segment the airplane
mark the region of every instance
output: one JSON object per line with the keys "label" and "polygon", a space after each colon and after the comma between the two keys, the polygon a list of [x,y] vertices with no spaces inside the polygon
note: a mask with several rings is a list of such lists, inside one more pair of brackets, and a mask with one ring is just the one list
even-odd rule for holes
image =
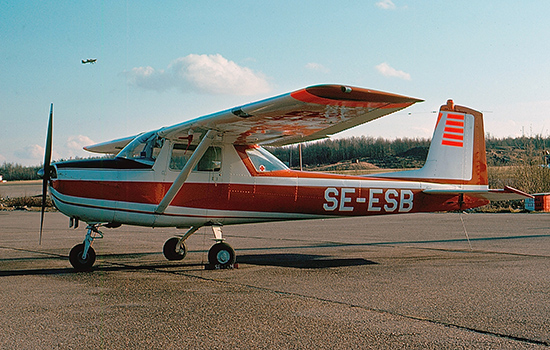
{"label": "airplane", "polygon": [[82,64],[85,64],[90,63],[95,64],[97,60],[98,59],[85,59],[87,60],[82,60]]}
{"label": "airplane", "polygon": [[[185,233],[175,235],[164,243],[163,254],[167,260],[182,260],[187,254],[186,239],[203,226],[211,226],[215,242],[208,252],[208,268],[232,268],[236,261],[235,250],[223,239],[222,226],[227,225],[276,221],[461,210],[483,206],[491,200],[507,200],[533,197],[514,188],[489,189],[482,113],[447,101],[440,109],[425,165],[421,169],[361,176],[353,176],[292,170],[261,146],[279,146],[321,139],[353,127],[401,110],[423,100],[391,93],[343,85],[316,85],[140,134],[84,147],[87,151],[105,154],[117,154],[114,158],[65,161],[51,164],[53,103],[50,110],[44,166],[42,170],[44,201],[47,188],[57,209],[70,218],[70,227],[77,228],[80,220],[87,223],[85,240],[72,248],[68,257],[75,270],[91,270],[96,258],[92,244],[95,239],[103,238],[102,228],[114,228],[124,225],[185,228]],[[41,215],[40,240],[44,221],[44,206]]]}

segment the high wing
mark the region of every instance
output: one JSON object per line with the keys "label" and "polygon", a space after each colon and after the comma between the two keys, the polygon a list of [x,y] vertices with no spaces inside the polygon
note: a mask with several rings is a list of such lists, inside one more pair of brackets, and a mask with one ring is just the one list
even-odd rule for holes
{"label": "high wing", "polygon": [[[171,139],[185,139],[197,133],[203,134],[210,129],[223,134],[224,142],[239,144],[254,144],[279,146],[320,139],[395,112],[422,100],[390,93],[367,89],[340,85],[317,85],[267,99],[240,106],[161,129],[157,132],[160,136]],[[89,151],[102,153],[106,149],[112,150],[114,146],[121,147],[121,139],[86,147]]]}
{"label": "high wing", "polygon": [[234,108],[162,129],[159,134],[170,139],[181,137],[188,134],[190,130],[215,130],[224,134],[225,141],[240,144],[257,144],[278,146],[324,138],[328,136],[375,119],[402,109],[422,100],[373,90],[337,85],[320,85],[306,88],[286,94]]}

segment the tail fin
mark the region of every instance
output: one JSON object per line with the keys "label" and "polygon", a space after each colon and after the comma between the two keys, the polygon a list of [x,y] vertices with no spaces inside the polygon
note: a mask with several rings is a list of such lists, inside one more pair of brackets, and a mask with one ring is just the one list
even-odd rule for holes
{"label": "tail fin", "polygon": [[488,186],[488,181],[483,119],[482,113],[466,107],[454,105],[453,100],[448,100],[446,105],[441,106],[425,165],[421,169],[401,172],[384,174],[383,177],[387,177],[450,184]]}

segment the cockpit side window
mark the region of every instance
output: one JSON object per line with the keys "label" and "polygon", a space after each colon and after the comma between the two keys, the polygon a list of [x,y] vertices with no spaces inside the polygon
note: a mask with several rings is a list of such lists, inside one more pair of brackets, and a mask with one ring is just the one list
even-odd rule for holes
{"label": "cockpit side window", "polygon": [[146,162],[147,163],[154,163],[164,143],[164,139],[159,137],[156,132],[149,132],[138,136],[123,149],[117,156],[118,157]]}
{"label": "cockpit side window", "polygon": [[174,144],[171,155],[169,167],[173,170],[182,170],[184,166],[187,162],[191,156],[196,147],[196,146],[192,145],[182,144]]}

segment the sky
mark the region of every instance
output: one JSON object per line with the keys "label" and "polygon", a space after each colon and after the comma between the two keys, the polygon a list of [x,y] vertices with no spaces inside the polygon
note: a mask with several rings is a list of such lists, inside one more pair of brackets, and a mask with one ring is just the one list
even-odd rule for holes
{"label": "sky", "polygon": [[[549,135],[550,85],[550,1],[438,1],[434,0],[290,1],[94,1],[0,1],[0,162],[39,166],[42,162],[50,103],[54,104],[53,159],[91,156],[81,147],[155,129],[317,84],[342,84],[396,93],[426,100],[407,109],[344,132],[333,137],[360,136],[394,138],[431,137],[436,117],[435,111],[448,100],[484,112],[486,133],[495,137]],[[96,64],[81,64],[87,58],[97,58]]]}

